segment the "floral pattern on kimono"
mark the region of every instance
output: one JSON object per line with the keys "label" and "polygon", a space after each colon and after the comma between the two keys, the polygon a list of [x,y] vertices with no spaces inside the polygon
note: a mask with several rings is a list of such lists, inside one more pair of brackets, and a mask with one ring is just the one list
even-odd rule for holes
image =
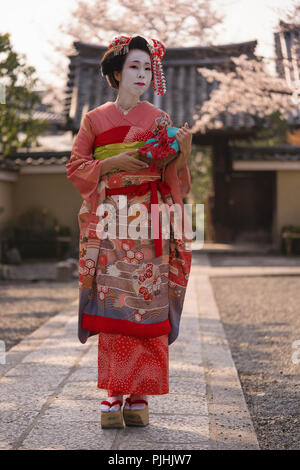
{"label": "floral pattern on kimono", "polygon": [[[93,155],[93,145],[95,137],[108,129],[115,127],[116,131],[126,124],[129,128],[124,135],[124,142],[140,141],[155,135],[166,126],[173,125],[168,115],[145,100],[124,116],[111,101],[91,111],[85,115],[73,145],[70,161],[66,166],[68,178],[80,192],[83,202],[78,215],[78,221],[80,230],[79,253],[79,295],[78,336],[83,344],[89,336],[102,332],[129,335],[148,338],[168,334],[169,344],[173,343],[178,335],[181,315],[191,264],[191,246],[183,239],[175,239],[170,223],[170,239],[162,239],[162,254],[159,258],[155,257],[153,240],[120,239],[116,238],[103,240],[99,239],[99,217],[97,210],[102,203],[109,202],[116,206],[115,197],[105,195],[107,188],[124,187],[134,184],[140,184],[145,181],[161,179],[160,171],[151,173],[147,170],[141,170],[136,173],[120,171],[116,173],[101,175],[102,160],[94,160]],[[177,172],[174,160],[166,168],[164,178],[171,188],[171,193],[163,198],[158,190],[158,201],[160,205],[177,203],[183,208],[183,197],[187,195],[191,186],[190,174],[187,165]],[[127,210],[138,201],[150,208],[150,196],[149,192],[141,196],[127,194]],[[119,221],[117,214],[117,227]]]}

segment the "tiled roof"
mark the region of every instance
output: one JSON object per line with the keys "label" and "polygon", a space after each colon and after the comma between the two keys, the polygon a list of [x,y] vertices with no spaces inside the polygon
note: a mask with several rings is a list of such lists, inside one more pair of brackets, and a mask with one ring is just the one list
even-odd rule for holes
{"label": "tiled roof", "polygon": [[40,111],[34,111],[33,116],[34,119],[45,120],[47,120],[54,123],[65,124],[66,120],[66,118],[64,114],[60,114],[52,112]]}
{"label": "tiled roof", "polygon": [[[226,112],[221,112],[216,117],[211,120],[212,124],[217,121],[221,121],[223,125],[221,129],[222,130],[226,129],[227,131],[231,131],[255,128],[257,125],[253,116],[244,112],[240,112],[233,114]],[[215,129],[218,130],[217,126]]]}
{"label": "tiled roof", "polygon": [[[162,62],[167,88],[167,94],[158,98],[151,87],[143,94],[141,99],[149,101],[169,113],[175,126],[182,126],[186,120],[192,128],[196,106],[201,104],[208,99],[217,83],[209,83],[197,69],[203,67],[225,71],[233,70],[235,66],[230,57],[245,54],[251,58],[255,58],[254,52],[258,41],[249,41],[241,43],[199,47],[181,47],[167,48]],[[107,47],[78,42],[73,43],[78,54],[69,56],[70,62],[66,93],[65,110],[67,122],[67,128],[74,132],[78,131],[83,114],[108,101],[114,101],[117,91],[110,88],[107,83],[106,78],[101,76],[100,69],[100,60]],[[241,114],[233,116],[225,112],[220,118],[223,124],[223,129],[235,129],[241,127],[252,128],[254,124],[251,116]]]}
{"label": "tiled roof", "polygon": [[300,146],[293,146],[286,144],[288,145],[284,145],[269,147],[238,147],[230,146],[230,152],[232,156],[232,161],[300,161]]}
{"label": "tiled roof", "polygon": [[65,165],[69,161],[70,157],[70,151],[63,152],[63,151],[57,152],[22,152],[15,154],[0,160],[0,170],[11,170],[16,171],[22,167],[29,166],[37,166],[41,165],[45,166],[58,165]]}
{"label": "tiled roof", "polygon": [[45,165],[43,166],[60,165],[65,165],[70,158],[73,141],[72,133],[69,131],[67,132],[43,135],[38,138],[39,143],[42,144],[38,147],[33,147],[28,151],[24,148],[19,149],[19,151],[4,158],[0,156],[0,169],[15,169],[17,170],[21,167],[32,165],[32,166]]}
{"label": "tiled roof", "polygon": [[0,159],[0,171],[6,170],[4,171],[18,172],[18,168],[13,164],[5,159]]}

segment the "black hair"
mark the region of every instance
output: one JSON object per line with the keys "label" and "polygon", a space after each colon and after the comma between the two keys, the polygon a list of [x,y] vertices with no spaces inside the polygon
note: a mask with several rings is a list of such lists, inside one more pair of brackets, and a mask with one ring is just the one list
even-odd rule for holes
{"label": "black hair", "polygon": [[[105,52],[100,61],[101,73],[105,76],[108,83],[110,87],[117,89],[119,88],[119,82],[114,76],[114,72],[122,72],[123,66],[128,53],[126,54],[114,55],[114,49],[110,49]],[[150,58],[150,53],[149,49],[147,45],[147,41],[141,36],[134,36],[128,44],[128,50],[137,49],[144,51],[148,53]]]}

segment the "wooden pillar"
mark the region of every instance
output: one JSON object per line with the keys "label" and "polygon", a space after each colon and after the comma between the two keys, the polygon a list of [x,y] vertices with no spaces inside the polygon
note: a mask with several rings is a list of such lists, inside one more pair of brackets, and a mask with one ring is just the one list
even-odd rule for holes
{"label": "wooden pillar", "polygon": [[231,214],[229,196],[229,186],[230,182],[231,166],[228,143],[227,137],[220,136],[215,139],[212,150],[212,181],[213,201],[211,211],[211,218],[214,231],[215,241],[217,243],[231,243],[233,239],[233,230],[231,222]]}

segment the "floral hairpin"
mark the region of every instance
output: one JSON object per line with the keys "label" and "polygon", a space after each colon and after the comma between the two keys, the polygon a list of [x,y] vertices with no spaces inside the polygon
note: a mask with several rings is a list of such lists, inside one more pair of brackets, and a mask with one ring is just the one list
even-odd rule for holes
{"label": "floral hairpin", "polygon": [[[166,92],[166,81],[162,67],[161,60],[165,53],[166,49],[162,42],[158,40],[154,39],[146,39],[148,48],[150,53],[151,62],[153,78],[153,86],[154,90],[157,94],[164,95]],[[134,36],[126,36],[122,35],[114,38],[113,41],[109,44],[108,49],[114,48],[114,55],[127,54],[129,50],[128,44]]]}

